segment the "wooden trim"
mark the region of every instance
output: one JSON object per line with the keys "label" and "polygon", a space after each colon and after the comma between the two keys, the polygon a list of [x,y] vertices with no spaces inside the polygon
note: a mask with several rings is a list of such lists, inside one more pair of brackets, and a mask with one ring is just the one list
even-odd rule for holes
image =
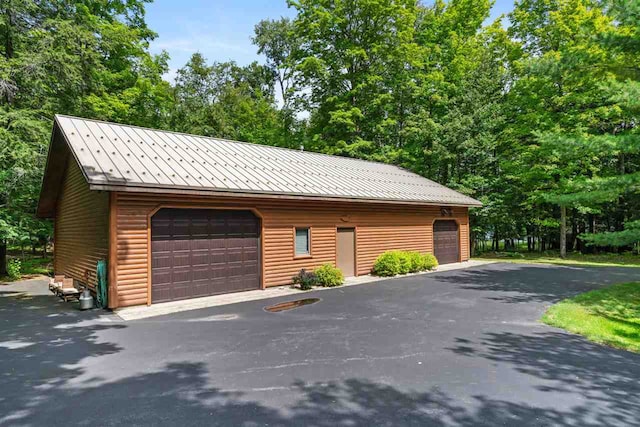
{"label": "wooden trim", "polygon": [[[66,140],[62,130],[58,125],[55,119],[54,124],[50,140],[40,194],[36,211],[36,215],[41,218],[50,218],[56,216],[57,206],[64,184],[71,158],[75,159],[75,155]],[[85,179],[88,184],[83,170],[79,167],[79,163],[76,163]]]}
{"label": "wooden trim", "polygon": [[360,197],[337,197],[325,196],[303,195],[280,193],[271,193],[252,191],[224,190],[220,189],[206,190],[196,189],[184,187],[161,187],[137,186],[133,184],[123,185],[114,185],[89,183],[91,190],[97,190],[119,192],[142,193],[168,195],[187,195],[213,197],[248,198],[289,200],[300,201],[298,200],[312,201],[347,202],[401,205],[407,205],[431,207],[441,206],[460,207],[482,207],[481,204],[450,203],[440,202],[433,203],[417,201],[372,199]]}
{"label": "wooden trim", "polygon": [[260,283],[260,288],[265,290],[264,246],[264,221],[262,213],[256,208],[248,207],[240,207],[201,205],[195,205],[187,203],[168,203],[156,205],[147,215],[147,305],[152,305],[152,234],[151,219],[160,209],[195,209],[218,210],[227,210],[250,211],[260,219],[260,236],[259,240],[260,250],[260,257],[259,261],[261,266]]}
{"label": "wooden trim", "polygon": [[[293,225],[292,229],[293,245],[293,253],[292,260],[307,259],[313,259],[313,252],[312,225]],[[300,255],[296,254],[296,229],[308,228],[308,243],[309,253]]]}
{"label": "wooden trim", "polygon": [[250,211],[254,214],[261,219],[263,219],[262,213],[256,208],[251,207],[233,206],[216,206],[212,207],[211,205],[196,205],[188,203],[182,204],[168,203],[166,204],[159,204],[147,215],[149,219],[150,218],[161,209],[196,209],[219,210],[233,210]]}
{"label": "wooden trim", "polygon": [[118,292],[117,288],[118,284],[117,271],[117,245],[118,241],[117,236],[117,193],[111,192],[109,195],[109,228],[108,257],[108,304],[109,308],[118,308]]}
{"label": "wooden trim", "polygon": [[259,241],[260,247],[260,286],[262,290],[266,290],[265,279],[265,264],[264,260],[265,258],[265,253],[264,236],[265,230],[264,219],[260,216],[260,237]]}
{"label": "wooden trim", "polygon": [[355,250],[354,257],[355,257],[354,262],[354,266],[355,272],[354,277],[358,277],[358,227],[354,225],[354,252]]}
{"label": "wooden trim", "polygon": [[[56,248],[56,245],[58,241],[58,219],[59,219],[57,215],[55,215],[53,221],[53,228],[54,226],[53,235],[53,266],[54,274],[58,274],[58,266],[57,268],[58,260]],[[57,207],[56,205],[56,209],[57,211]]]}
{"label": "wooden trim", "polygon": [[152,215],[147,215],[147,306],[150,306],[152,303],[151,297],[152,285],[152,244],[151,219]]}
{"label": "wooden trim", "polygon": [[[334,257],[333,262],[333,266],[337,268],[338,250],[338,242],[337,244],[338,236],[338,228],[342,228],[337,225],[335,226],[334,243],[334,251],[333,253]],[[356,256],[357,258],[357,254],[356,252]]]}

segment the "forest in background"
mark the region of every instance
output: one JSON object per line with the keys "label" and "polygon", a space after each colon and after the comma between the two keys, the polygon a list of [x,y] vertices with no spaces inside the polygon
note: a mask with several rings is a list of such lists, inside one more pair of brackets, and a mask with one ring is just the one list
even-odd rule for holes
{"label": "forest in background", "polygon": [[414,0],[288,0],[296,17],[256,22],[253,43],[266,60],[242,66],[232,62],[210,62],[196,51],[171,82],[162,79],[168,70],[168,54],[151,55],[148,43],[157,36],[145,23],[146,0],[0,0],[0,276],[4,271],[7,247],[45,248],[52,238],[52,223],[35,217],[54,113],[246,141],[393,163],[483,201],[484,208],[470,210],[474,250],[513,248],[522,240],[531,252],[553,249],[585,252],[639,250],[640,234],[640,2],[633,0],[518,0],[510,14],[488,23],[492,2],[488,0],[455,0],[424,3]]}

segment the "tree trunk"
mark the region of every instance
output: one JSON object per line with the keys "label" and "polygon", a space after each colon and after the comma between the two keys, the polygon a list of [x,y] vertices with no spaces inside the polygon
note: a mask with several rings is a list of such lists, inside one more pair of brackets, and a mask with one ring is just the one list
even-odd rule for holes
{"label": "tree trunk", "polygon": [[567,247],[566,236],[566,207],[564,206],[560,206],[561,217],[560,224],[560,258],[566,258],[566,251]]}
{"label": "tree trunk", "polygon": [[576,239],[575,246],[574,250],[577,252],[583,253],[584,247],[583,249],[583,244],[582,240],[577,236],[580,236],[582,228],[583,222],[581,221],[579,222],[575,221],[577,222],[576,227]]}
{"label": "tree trunk", "polygon": [[[587,214],[587,223],[585,228],[586,232],[591,234],[595,233],[596,228],[595,225],[595,215],[591,214]],[[585,253],[591,254],[595,252],[594,247],[589,245],[584,245],[583,250],[584,254]]]}
{"label": "tree trunk", "polygon": [[7,256],[6,258],[7,252],[7,247],[6,240],[0,240],[0,276],[4,276],[7,275]]}
{"label": "tree trunk", "polygon": [[5,33],[5,58],[10,59],[14,56],[13,33],[12,35],[13,25],[13,15],[9,7],[5,11],[6,32]]}
{"label": "tree trunk", "polygon": [[567,247],[569,251],[575,251],[576,249],[577,244],[578,228],[578,222],[576,217],[577,217],[575,209],[573,210],[572,221],[572,226],[571,239],[568,243]]}

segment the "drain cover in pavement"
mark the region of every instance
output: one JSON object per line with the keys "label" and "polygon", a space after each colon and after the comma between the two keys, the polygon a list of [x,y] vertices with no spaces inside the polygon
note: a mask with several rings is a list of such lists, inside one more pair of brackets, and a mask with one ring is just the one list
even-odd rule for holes
{"label": "drain cover in pavement", "polygon": [[305,299],[297,300],[280,303],[271,306],[265,307],[265,310],[271,312],[277,312],[294,309],[302,306],[307,305],[313,304],[321,300],[318,298],[307,298]]}

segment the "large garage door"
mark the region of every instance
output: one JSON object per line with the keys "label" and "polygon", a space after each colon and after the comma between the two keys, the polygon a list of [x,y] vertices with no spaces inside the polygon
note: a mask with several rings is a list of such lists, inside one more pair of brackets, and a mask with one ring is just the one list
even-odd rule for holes
{"label": "large garage door", "polygon": [[454,263],[459,261],[459,248],[458,225],[454,220],[437,220],[433,226],[433,232],[434,254],[440,264]]}
{"label": "large garage door", "polygon": [[260,235],[259,219],[250,211],[195,209],[161,209],[152,218],[152,302],[159,302],[184,299],[260,288],[260,270],[259,245]]}

